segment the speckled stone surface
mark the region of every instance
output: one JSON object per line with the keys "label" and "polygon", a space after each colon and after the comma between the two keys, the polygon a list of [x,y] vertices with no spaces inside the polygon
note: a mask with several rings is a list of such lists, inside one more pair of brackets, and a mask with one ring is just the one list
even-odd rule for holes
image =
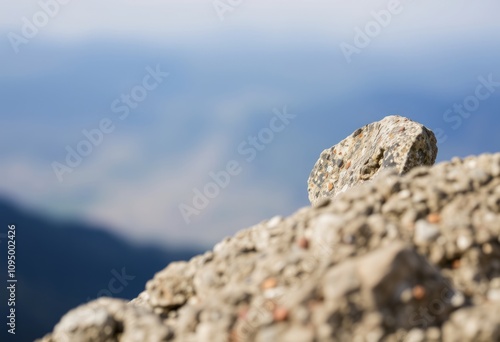
{"label": "speckled stone surface", "polygon": [[48,335],[41,340],[44,342],[93,342],[97,341],[108,342],[116,341],[125,342],[154,342],[167,341],[169,337],[173,337],[172,333],[167,326],[163,325],[159,316],[153,314],[152,311],[144,307],[130,305],[124,300],[109,298],[100,298],[96,300],[76,308],[67,313],[55,327],[52,335]]}
{"label": "speckled stone surface", "polygon": [[215,245],[213,249],[186,262],[174,262],[156,274],[137,298],[128,303],[118,299],[101,298],[69,312],[41,342],[93,341],[98,342],[169,341],[178,342],[282,342],[372,341],[395,342],[453,342],[500,341],[500,153],[452,160],[429,167],[417,167],[402,176],[395,169],[385,170],[372,181],[353,188],[333,199],[324,199],[317,205],[303,208],[288,217],[275,217],[243,230]]}
{"label": "speckled stone surface", "polygon": [[333,197],[356,185],[372,179],[382,170],[389,168],[394,168],[402,175],[415,166],[430,166],[434,164],[437,154],[437,141],[433,133],[424,126],[407,118],[399,116],[389,116],[380,121],[370,124],[358,129],[348,137],[336,145],[322,152],[311,173],[308,182],[309,201],[313,204],[317,203],[320,199]]}

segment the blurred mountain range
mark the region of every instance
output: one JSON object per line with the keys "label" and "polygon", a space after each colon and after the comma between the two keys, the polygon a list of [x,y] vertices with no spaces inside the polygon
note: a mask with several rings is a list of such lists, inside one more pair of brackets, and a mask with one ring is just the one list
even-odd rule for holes
{"label": "blurred mountain range", "polygon": [[[486,37],[463,35],[458,41],[433,33],[433,40],[422,39],[420,31],[409,31],[402,35],[384,34],[348,64],[340,51],[338,38],[305,32],[299,35],[282,34],[270,35],[265,30],[230,31],[218,34],[196,35],[153,43],[132,38],[124,40],[104,35],[70,42],[35,40],[21,54],[6,53],[0,68],[0,193],[7,198],[57,218],[82,218],[136,241],[169,244],[200,244],[207,248],[236,231],[277,214],[286,215],[307,204],[306,180],[321,151],[335,144],[361,126],[395,114],[406,116],[427,126],[440,136],[438,162],[454,157],[497,151],[500,142],[495,130],[499,123],[500,89],[500,49]],[[210,173],[223,171],[231,159],[241,163],[242,172],[187,225],[179,209],[181,204],[192,205],[195,193],[211,181]],[[88,141],[83,131],[95,131],[101,120],[111,120],[116,127],[60,182],[51,165],[55,162],[64,163],[69,151]],[[265,130],[276,110],[284,109],[296,116],[286,128],[262,147],[253,161],[249,163],[237,148]],[[152,67],[170,75],[124,118],[113,110],[113,103],[137,89]],[[491,89],[480,102],[473,96],[483,80],[491,78]],[[461,114],[457,106],[475,109]]]}
{"label": "blurred mountain range", "polygon": [[[25,210],[4,199],[0,199],[0,245],[1,265],[0,280],[3,288],[6,283],[7,226],[14,224],[16,228],[16,275],[17,279],[16,300],[16,333],[15,338],[2,328],[0,341],[31,341],[50,331],[64,313],[76,306],[103,295],[129,299],[133,298],[144,289],[146,281],[172,261],[188,259],[202,251],[195,248],[187,248],[177,247],[166,250],[155,246],[134,246],[101,229],[74,221],[56,221],[39,214]],[[7,291],[1,290],[0,295],[1,303],[7,303]],[[10,308],[6,305],[2,305],[2,317],[6,317]]]}

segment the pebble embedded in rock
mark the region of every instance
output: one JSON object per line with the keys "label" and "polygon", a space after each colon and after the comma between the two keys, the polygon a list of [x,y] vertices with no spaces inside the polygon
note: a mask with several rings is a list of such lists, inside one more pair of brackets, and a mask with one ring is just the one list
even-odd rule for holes
{"label": "pebble embedded in rock", "polygon": [[424,220],[418,220],[415,225],[415,235],[414,240],[417,245],[427,244],[436,239],[439,234],[439,229],[435,225],[428,222]]}

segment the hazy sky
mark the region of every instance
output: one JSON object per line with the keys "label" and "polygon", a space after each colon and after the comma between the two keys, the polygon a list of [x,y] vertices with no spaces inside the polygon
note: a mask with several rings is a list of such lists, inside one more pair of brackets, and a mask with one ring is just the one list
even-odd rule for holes
{"label": "hazy sky", "polygon": [[[77,37],[107,34],[128,36],[135,35],[145,39],[172,36],[181,37],[186,35],[214,30],[226,30],[237,27],[268,30],[275,29],[291,32],[295,30],[314,30],[323,35],[344,35],[370,18],[370,12],[386,9],[394,3],[404,9],[393,29],[403,35],[406,30],[430,30],[425,38],[448,32],[470,32],[470,30],[494,30],[500,27],[497,16],[500,5],[496,0],[482,1],[452,0],[433,1],[429,0],[373,1],[343,1],[319,0],[307,1],[273,0],[269,1],[221,0],[216,1],[204,0],[135,1],[129,0],[88,1],[67,0],[61,1],[60,8],[55,16],[43,30],[43,37],[65,37],[72,40]],[[9,2],[0,13],[0,21],[2,28],[14,30],[20,28],[23,17],[32,18],[40,9],[43,3],[49,4],[57,0],[40,0],[36,1]]]}

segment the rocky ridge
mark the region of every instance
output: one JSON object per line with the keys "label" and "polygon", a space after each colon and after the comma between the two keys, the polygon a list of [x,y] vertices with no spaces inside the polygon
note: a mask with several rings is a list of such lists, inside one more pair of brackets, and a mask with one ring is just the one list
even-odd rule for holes
{"label": "rocky ridge", "polygon": [[64,316],[53,332],[40,340],[44,342],[77,341],[396,341],[500,341],[500,153],[451,160],[434,166],[418,166],[403,173],[395,167],[381,170],[376,177],[331,198],[317,199],[314,206],[302,208],[289,217],[274,217],[225,239],[209,251],[188,261],[171,263],[147,283],[145,291],[130,303],[118,299],[102,298],[73,310]]}

